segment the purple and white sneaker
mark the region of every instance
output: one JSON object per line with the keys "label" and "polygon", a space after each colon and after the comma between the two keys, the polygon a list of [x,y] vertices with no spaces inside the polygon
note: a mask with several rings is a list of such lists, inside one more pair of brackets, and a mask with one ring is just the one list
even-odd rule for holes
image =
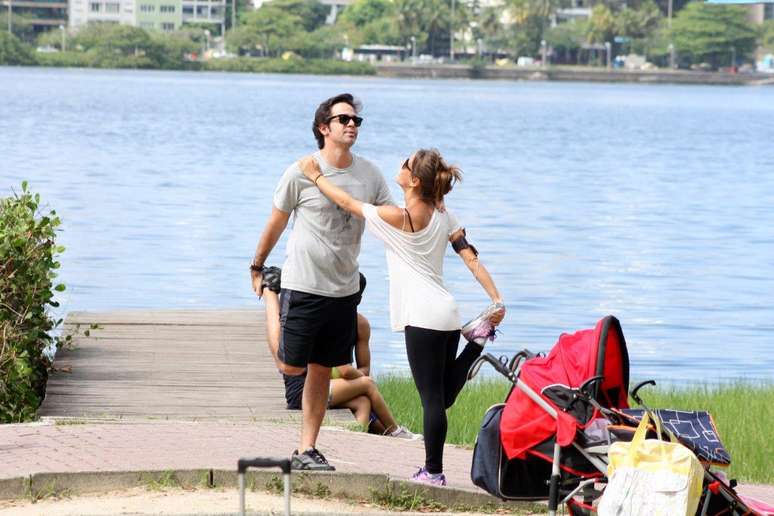
{"label": "purple and white sneaker", "polygon": [[429,473],[425,467],[421,467],[411,478],[410,480],[414,482],[427,484],[437,486],[446,486],[447,482],[444,473],[433,474]]}
{"label": "purple and white sneaker", "polygon": [[470,321],[463,326],[461,332],[463,337],[470,342],[473,342],[483,347],[487,341],[494,340],[496,331],[495,326],[491,321],[492,318],[500,314],[504,315],[505,307],[502,303],[494,303],[489,306],[475,318]]}

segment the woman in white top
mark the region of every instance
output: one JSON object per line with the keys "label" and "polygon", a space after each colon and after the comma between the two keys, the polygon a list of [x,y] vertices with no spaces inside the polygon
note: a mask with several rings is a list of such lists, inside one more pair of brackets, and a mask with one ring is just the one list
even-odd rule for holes
{"label": "woman in white top", "polygon": [[[462,177],[459,168],[447,165],[437,150],[421,149],[404,161],[396,179],[404,193],[405,207],[376,206],[358,201],[326,179],[314,157],[307,157],[300,162],[303,173],[323,194],[340,207],[366,220],[366,227],[385,243],[390,281],[390,312],[392,330],[405,332],[408,361],[423,407],[426,464],[411,479],[436,485],[446,485],[442,469],[443,448],[447,430],[446,409],[452,405],[464,385],[469,367],[482,351],[484,342],[494,336],[494,328],[504,317],[505,311],[501,297],[488,271],[479,261],[475,248],[467,243],[464,230],[450,212],[444,208],[444,197]],[[443,258],[449,241],[494,303],[476,319],[465,325],[462,332],[469,342],[458,358],[457,353],[461,328],[456,302],[443,284]]]}

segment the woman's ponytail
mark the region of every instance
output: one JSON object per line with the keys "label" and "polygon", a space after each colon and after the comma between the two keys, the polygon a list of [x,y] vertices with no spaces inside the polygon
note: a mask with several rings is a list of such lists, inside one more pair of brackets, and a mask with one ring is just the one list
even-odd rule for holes
{"label": "woman's ponytail", "polygon": [[412,169],[412,174],[420,180],[421,186],[421,197],[426,201],[438,206],[442,205],[444,196],[451,191],[455,183],[462,180],[462,171],[457,167],[446,163],[437,149],[421,149],[415,153]]}

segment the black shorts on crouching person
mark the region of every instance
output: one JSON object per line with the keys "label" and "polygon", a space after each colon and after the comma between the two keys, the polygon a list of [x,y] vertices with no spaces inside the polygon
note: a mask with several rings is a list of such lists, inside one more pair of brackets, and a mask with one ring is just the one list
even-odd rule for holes
{"label": "black shorts on crouching person", "polygon": [[305,367],[310,363],[318,364],[327,367],[332,367],[352,362],[353,352],[357,337],[357,305],[360,298],[360,293],[340,298],[336,298],[283,289],[280,295],[280,316],[281,330],[278,357],[285,364],[297,367]]}

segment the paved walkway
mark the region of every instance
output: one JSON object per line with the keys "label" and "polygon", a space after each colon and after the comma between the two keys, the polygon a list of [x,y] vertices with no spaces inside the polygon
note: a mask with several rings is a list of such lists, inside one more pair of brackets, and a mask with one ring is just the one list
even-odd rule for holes
{"label": "paved walkway", "polygon": [[[0,479],[50,472],[119,471],[216,468],[235,471],[237,458],[258,456],[275,457],[287,456],[298,446],[299,426],[292,424],[212,422],[140,422],[134,423],[64,424],[44,423],[0,426]],[[422,441],[409,441],[326,427],[321,432],[318,446],[339,472],[385,474],[395,478],[407,478],[424,460],[424,450]],[[445,455],[446,472],[452,486],[473,488],[469,478],[471,451],[448,445]]]}
{"label": "paved walkway", "polygon": [[[56,424],[52,422],[0,426],[0,479],[14,478],[40,473],[214,469],[235,470],[237,458],[260,456],[286,457],[297,446],[298,426],[293,424],[210,422],[165,422],[147,423]],[[347,431],[334,428],[322,428],[318,446],[340,473],[386,474],[395,479],[406,479],[424,459],[423,443]],[[447,445],[445,452],[445,470],[450,486],[470,490],[478,490],[470,481],[471,450]],[[739,488],[741,492],[774,504],[774,486],[743,485]]]}

